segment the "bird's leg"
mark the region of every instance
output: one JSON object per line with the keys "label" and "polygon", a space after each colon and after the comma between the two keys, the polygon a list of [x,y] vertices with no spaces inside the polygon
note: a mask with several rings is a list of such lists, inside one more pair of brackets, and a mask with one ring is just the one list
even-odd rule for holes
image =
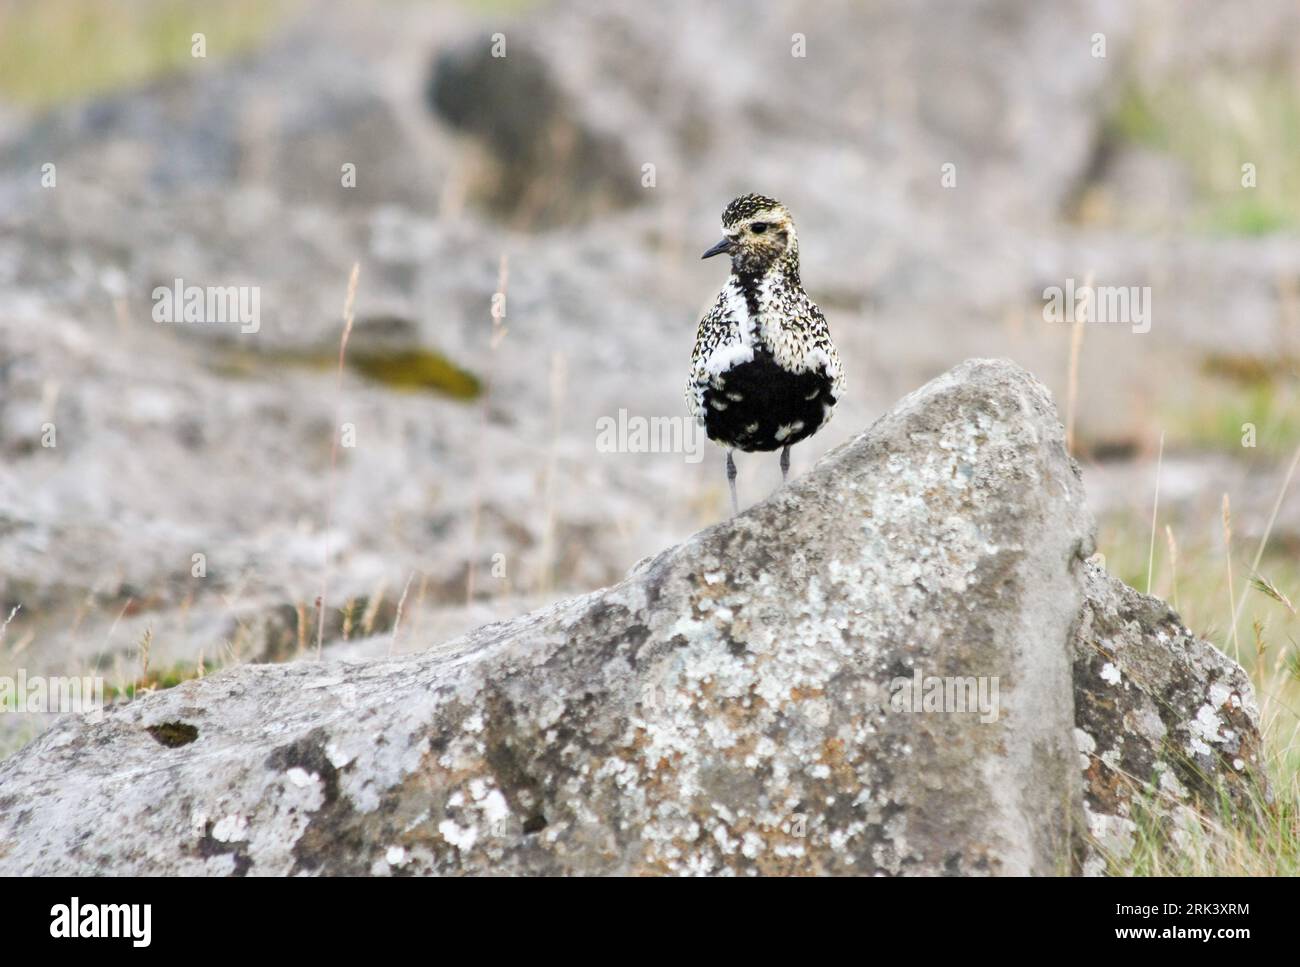
{"label": "bird's leg", "polygon": [[783,485],[788,479],[790,456],[790,445],[788,444],[783,447],[780,459],[780,464],[783,477]]}
{"label": "bird's leg", "polygon": [[733,511],[733,515],[738,513],[738,502],[736,482],[737,472],[732,455],[732,451],[729,448],[726,452],[725,466],[726,468],[726,474],[729,486]]}

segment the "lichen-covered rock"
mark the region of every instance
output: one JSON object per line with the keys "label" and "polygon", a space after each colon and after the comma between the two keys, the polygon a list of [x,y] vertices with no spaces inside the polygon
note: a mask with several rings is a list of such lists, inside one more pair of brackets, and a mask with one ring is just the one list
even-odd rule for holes
{"label": "lichen-covered rock", "polygon": [[1075,718],[1085,784],[1085,805],[1092,842],[1085,865],[1088,873],[1102,873],[1107,854],[1121,860],[1133,846],[1139,805],[1174,827],[1186,818],[1185,807],[1198,803],[1219,803],[1224,797],[1236,808],[1255,808],[1268,793],[1266,780],[1261,776],[1259,718],[1251,682],[1241,667],[1209,643],[1188,631],[1168,604],[1129,588],[1090,562],[1084,572],[1086,598],[1074,644]]}
{"label": "lichen-covered rock", "polygon": [[809,473],[755,508],[643,563],[622,583],[403,659],[244,667],[111,709],[98,721],[68,717],[0,767],[0,872],[201,873],[1064,873],[1076,864],[1082,797],[1073,733],[1069,643],[1082,602],[1081,568],[1092,538],[1079,480],[1046,389],[1009,362],[971,361],[924,387]]}

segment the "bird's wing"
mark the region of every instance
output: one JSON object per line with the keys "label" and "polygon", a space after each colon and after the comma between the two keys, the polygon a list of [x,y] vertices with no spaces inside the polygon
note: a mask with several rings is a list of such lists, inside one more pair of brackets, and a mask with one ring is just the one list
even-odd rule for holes
{"label": "bird's wing", "polygon": [[831,338],[829,327],[824,315],[816,304],[804,293],[802,310],[811,322],[809,329],[810,336],[809,361],[814,369],[820,369],[832,382],[832,392],[837,400],[842,398],[844,389],[844,376],[838,352]]}
{"label": "bird's wing", "polygon": [[719,348],[727,343],[740,340],[739,330],[731,318],[727,293],[724,289],[711,309],[701,320],[698,326],[685,393],[688,410],[698,421],[702,422],[704,413],[704,391],[708,388],[711,379],[710,362]]}

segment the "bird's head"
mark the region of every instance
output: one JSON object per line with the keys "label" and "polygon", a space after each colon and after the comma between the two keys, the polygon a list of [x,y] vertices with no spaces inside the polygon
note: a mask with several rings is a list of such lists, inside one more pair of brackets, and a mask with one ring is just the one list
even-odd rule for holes
{"label": "bird's head", "polygon": [[727,206],[722,215],[723,239],[703,254],[703,259],[724,253],[730,254],[734,272],[763,275],[775,266],[798,272],[798,247],[794,224],[789,212],[781,203],[769,197],[755,194],[746,194],[735,199]]}

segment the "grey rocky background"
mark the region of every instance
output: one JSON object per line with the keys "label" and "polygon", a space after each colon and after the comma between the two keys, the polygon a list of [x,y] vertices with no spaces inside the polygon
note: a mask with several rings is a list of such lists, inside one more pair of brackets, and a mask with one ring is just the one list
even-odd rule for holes
{"label": "grey rocky background", "polygon": [[[922,387],[780,494],[639,564],[624,581],[406,657],[239,667],[113,708],[98,718],[68,716],[0,768],[0,874],[292,874],[554,873],[1043,875],[1100,870],[1097,842],[1121,853],[1133,835],[1131,794],[1157,782],[1178,808],[1244,785],[1259,768],[1258,714],[1249,680],[1212,646],[1191,636],[1158,601],[1134,593],[1086,562],[1094,541],[1079,474],[1045,387],[1008,362],[972,361]],[[898,681],[983,680],[969,704],[939,710],[899,696]]]}
{"label": "grey rocky background", "polygon": [[[831,427],[794,453],[799,474],[906,394],[969,356],[1009,356],[1066,399],[1071,329],[1041,320],[1042,288],[1072,279],[1153,287],[1153,328],[1088,327],[1081,352],[1076,428],[1087,497],[1104,527],[1149,513],[1157,440],[1169,431],[1163,509],[1189,544],[1214,544],[1220,494],[1231,489],[1238,537],[1261,536],[1295,442],[1293,421],[1261,422],[1260,450],[1228,452],[1197,437],[1200,402],[1227,389],[1218,372],[1266,372],[1275,401],[1294,403],[1300,244],[1293,232],[1227,236],[1196,225],[1197,172],[1174,151],[1116,135],[1134,86],[1177,90],[1194,74],[1300,62],[1291,4],[1071,2],[725,4],[592,2],[489,11],[458,5],[304,3],[251,52],[211,57],[144,86],[39,113],[5,104],[0,140],[0,620],[21,604],[0,641],[0,662],[44,675],[98,670],[121,687],[141,677],[143,640],[155,671],[285,660],[313,650],[316,600],[328,572],[326,652],[340,658],[407,652],[621,578],[630,566],[725,516],[726,499],[718,455],[599,453],[595,421],[616,415],[677,416],[695,322],[718,289],[720,267],[698,261],[730,196],[757,189],[785,200],[799,223],[806,286],[827,313],[849,375],[849,394]],[[433,350],[489,387],[476,401],[394,389],[349,367],[339,394],[328,357],[337,350],[348,272],[361,263],[353,355],[386,341]],[[261,286],[262,330],[160,325],[150,319],[152,288],[178,277],[195,284]],[[777,488],[775,459],[741,460],[741,499],[750,504]],[[1300,546],[1300,497],[1291,489],[1272,533],[1275,547]],[[45,722],[3,716],[0,755],[34,735]],[[494,344],[490,308],[507,258],[505,337]],[[355,423],[358,443],[330,466],[335,422]],[[58,164],[58,188],[39,188],[40,164]],[[492,33],[506,34],[507,58],[491,60]],[[340,186],[341,164],[357,165],[357,188]],[[58,447],[41,447],[42,424],[57,426]],[[956,164],[957,187],[940,185],[943,164]],[[806,37],[807,57],[791,57],[792,34]],[[1096,32],[1108,38],[1104,60],[1089,51]],[[193,554],[207,556],[206,577],[191,576]]]}

